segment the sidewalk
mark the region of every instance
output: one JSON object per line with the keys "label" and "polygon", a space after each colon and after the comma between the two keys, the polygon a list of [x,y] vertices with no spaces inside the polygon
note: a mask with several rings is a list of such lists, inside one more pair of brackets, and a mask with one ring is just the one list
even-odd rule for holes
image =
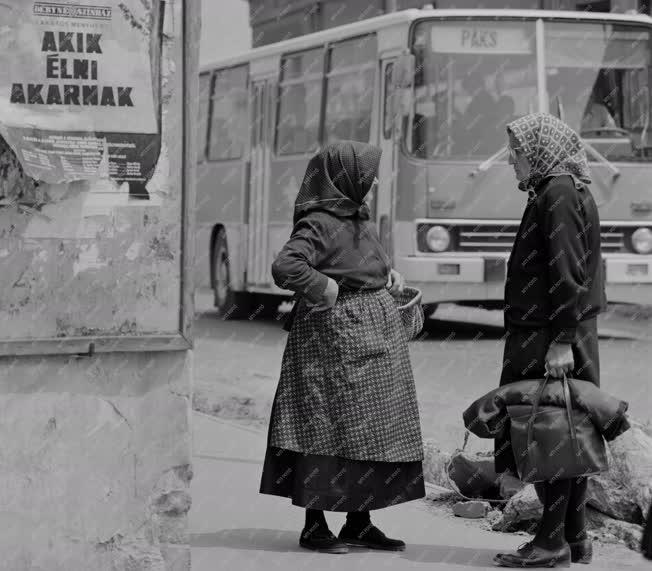
{"label": "sidewalk", "polygon": [[[528,538],[523,536],[490,532],[471,527],[468,521],[445,518],[432,512],[425,501],[416,501],[373,512],[373,521],[390,536],[402,538],[408,544],[405,552],[387,553],[353,548],[348,554],[336,555],[315,553],[298,547],[298,537],[303,524],[304,512],[287,499],[259,494],[258,489],[265,444],[265,433],[194,412],[194,443],[192,492],[193,504],[190,514],[190,527],[193,571],[235,571],[311,570],[361,571],[365,569],[426,570],[498,569],[491,561],[495,552],[514,549]],[[582,571],[596,569],[629,569],[652,570],[652,565],[624,547],[599,546],[596,551],[596,563],[582,567]],[[330,528],[337,535],[344,520],[345,514],[326,513]]]}

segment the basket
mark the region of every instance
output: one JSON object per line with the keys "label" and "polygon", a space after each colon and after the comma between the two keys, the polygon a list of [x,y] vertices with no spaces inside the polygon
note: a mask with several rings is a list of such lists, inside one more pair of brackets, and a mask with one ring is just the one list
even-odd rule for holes
{"label": "basket", "polygon": [[419,289],[405,286],[402,291],[393,295],[400,316],[408,339],[411,340],[417,337],[421,331],[424,325],[424,312],[421,304],[422,294]]}

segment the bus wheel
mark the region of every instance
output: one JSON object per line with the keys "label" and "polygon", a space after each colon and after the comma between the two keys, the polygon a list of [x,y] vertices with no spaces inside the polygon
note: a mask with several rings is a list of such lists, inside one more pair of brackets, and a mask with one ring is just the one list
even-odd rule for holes
{"label": "bus wheel", "polygon": [[212,269],[213,273],[212,280],[214,296],[214,304],[218,311],[221,318],[225,320],[234,319],[240,319],[249,317],[252,309],[252,296],[247,292],[240,292],[234,291],[231,287],[228,249],[225,230],[221,228],[218,232],[213,250],[213,264]]}

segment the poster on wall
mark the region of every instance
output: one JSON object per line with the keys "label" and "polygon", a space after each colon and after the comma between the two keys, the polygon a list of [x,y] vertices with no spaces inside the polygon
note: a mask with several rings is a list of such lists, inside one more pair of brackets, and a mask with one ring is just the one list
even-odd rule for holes
{"label": "poster on wall", "polygon": [[141,1],[92,0],[69,2],[10,0],[0,0],[0,134],[13,150],[27,175],[38,181],[57,183],[110,177],[120,184],[127,183],[130,197],[148,198],[146,185],[153,173],[160,150],[159,123],[152,74],[149,38],[142,32],[143,26],[133,16],[144,9]]}
{"label": "poster on wall", "polygon": [[141,0],[0,0],[0,268],[0,355],[81,354],[109,351],[187,350],[192,315],[187,287],[191,256],[186,254],[194,171],[193,149],[187,137],[196,119],[197,25],[186,22],[183,1]]}

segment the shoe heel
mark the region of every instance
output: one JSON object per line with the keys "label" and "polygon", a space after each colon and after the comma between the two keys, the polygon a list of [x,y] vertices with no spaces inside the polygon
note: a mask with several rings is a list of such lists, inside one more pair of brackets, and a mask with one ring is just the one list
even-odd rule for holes
{"label": "shoe heel", "polygon": [[584,540],[568,544],[571,550],[571,561],[574,563],[587,564],[591,563],[593,552],[591,540]]}
{"label": "shoe heel", "polygon": [[552,568],[565,567],[571,567],[572,557],[570,550],[568,550],[563,556],[556,558],[551,559],[548,566]]}

